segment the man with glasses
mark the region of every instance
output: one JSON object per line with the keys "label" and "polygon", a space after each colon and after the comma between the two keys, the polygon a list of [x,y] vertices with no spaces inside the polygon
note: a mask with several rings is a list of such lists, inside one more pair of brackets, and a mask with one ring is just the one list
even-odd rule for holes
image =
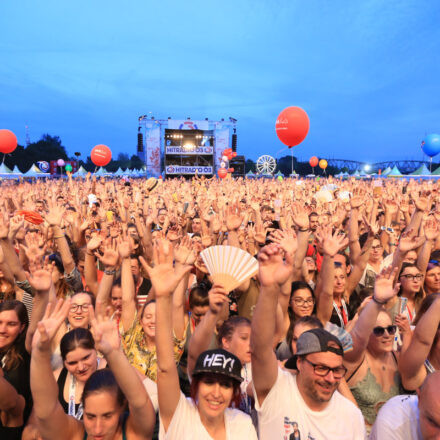
{"label": "man with glasses", "polygon": [[[342,363],[343,349],[339,339],[323,329],[318,328],[304,332],[297,341],[297,353],[285,363],[286,368],[299,371],[297,375],[279,369],[277,378],[275,383],[266,395],[256,388],[255,392],[258,397],[256,408],[258,412],[260,439],[288,438],[321,439],[365,439],[364,421],[361,413],[354,404],[340,394],[337,389],[347,370]],[[296,425],[296,432],[291,428]]]}

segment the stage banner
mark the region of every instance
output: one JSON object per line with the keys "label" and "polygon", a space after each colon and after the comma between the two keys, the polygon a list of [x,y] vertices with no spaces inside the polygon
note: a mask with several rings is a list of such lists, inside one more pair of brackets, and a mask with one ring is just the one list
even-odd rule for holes
{"label": "stage banner", "polygon": [[195,149],[189,150],[191,149],[186,149],[181,146],[166,146],[166,154],[187,155],[212,155],[213,153],[213,147],[196,147]]}
{"label": "stage banner", "polygon": [[160,136],[161,134],[159,125],[154,127],[147,129],[146,134],[146,146],[147,168],[147,175],[157,177],[160,175]]}
{"label": "stage banner", "polygon": [[209,122],[207,121],[202,121],[180,120],[168,120],[168,129],[189,130],[209,130]]}
{"label": "stage banner", "polygon": [[198,174],[213,174],[213,167],[209,166],[184,166],[172,165],[168,165],[165,170],[167,175],[170,174],[195,174],[196,170]]}
{"label": "stage banner", "polygon": [[222,160],[222,151],[229,148],[229,128],[220,128],[215,130],[215,166],[217,170],[220,168],[220,163]]}

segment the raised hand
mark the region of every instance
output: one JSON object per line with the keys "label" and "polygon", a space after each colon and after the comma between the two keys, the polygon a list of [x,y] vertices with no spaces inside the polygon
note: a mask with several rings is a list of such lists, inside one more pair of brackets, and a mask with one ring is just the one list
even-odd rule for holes
{"label": "raised hand", "polygon": [[9,235],[9,220],[8,216],[5,211],[2,211],[1,215],[0,216],[0,239],[7,239]]}
{"label": "raised hand", "polygon": [[370,235],[371,236],[377,236],[377,233],[378,235],[380,229],[379,224],[375,221],[368,221],[368,219],[364,216],[363,215],[363,220],[367,228]]}
{"label": "raised hand", "polygon": [[280,286],[286,282],[292,274],[293,270],[293,259],[290,254],[286,254],[285,262],[283,259],[282,250],[278,244],[271,244],[261,249],[260,253],[258,254],[259,268],[259,273],[258,275],[261,285],[267,287],[276,286]]}
{"label": "raised hand", "polygon": [[396,284],[396,286],[393,286],[394,279],[396,274],[399,268],[390,266],[381,271],[376,277],[374,289],[374,293],[373,297],[380,303],[386,303],[395,296],[396,296],[399,288],[399,284]]}
{"label": "raised hand", "polygon": [[119,255],[117,245],[115,241],[114,240],[114,244],[110,243],[102,247],[103,254],[101,255],[97,252],[94,253],[98,260],[102,262],[106,267],[113,267],[117,266],[119,259]]}
{"label": "raised hand", "polygon": [[398,247],[401,252],[405,253],[417,248],[422,245],[425,240],[425,237],[417,237],[412,235],[414,230],[410,229],[403,233],[400,239]]}
{"label": "raised hand", "polygon": [[119,238],[117,246],[118,252],[121,258],[122,259],[129,258],[130,255],[133,249],[133,240],[129,237],[123,237],[125,238],[121,237]]}
{"label": "raised hand", "polygon": [[355,188],[353,191],[353,195],[350,199],[350,204],[352,209],[356,209],[358,208],[364,203],[365,199],[365,194],[363,190],[359,188]]}
{"label": "raised hand", "polygon": [[411,195],[411,197],[414,203],[417,210],[423,212],[427,210],[428,208],[428,198],[427,198],[423,196],[419,196],[417,193],[413,192]]}
{"label": "raised hand", "polygon": [[47,305],[45,313],[42,320],[38,323],[36,332],[35,332],[32,343],[32,349],[37,349],[41,351],[50,351],[52,341],[61,325],[65,320],[68,314],[70,306],[70,299],[65,300],[61,299],[56,302],[55,307],[51,302]]}
{"label": "raised hand", "polygon": [[193,265],[196,259],[196,252],[192,248],[191,244],[191,240],[187,235],[181,241],[179,245],[174,248],[174,256],[175,262],[184,265]]}
{"label": "raised hand", "polygon": [[19,230],[24,226],[24,216],[15,216],[10,219],[9,233],[9,237],[11,240],[14,239]]}
{"label": "raised hand", "polygon": [[309,218],[307,214],[301,207],[299,203],[293,203],[292,206],[293,223],[300,229],[304,230],[305,229],[309,229]]}
{"label": "raised hand", "polygon": [[278,244],[284,252],[288,253],[293,256],[297,249],[297,238],[296,234],[292,231],[275,230],[271,233],[270,238],[272,242]]}
{"label": "raised hand", "polygon": [[183,276],[191,270],[192,266],[186,265],[173,267],[173,249],[170,241],[164,240],[156,240],[153,249],[153,260],[154,266],[150,267],[142,256],[139,258],[142,265],[147,272],[149,276],[155,291],[156,297],[164,297],[172,295]]}
{"label": "raised hand", "polygon": [[49,204],[49,208],[48,212],[44,217],[47,222],[50,226],[60,226],[64,215],[65,210],[64,208],[59,206],[54,202],[50,202]]}
{"label": "raised hand", "polygon": [[214,284],[209,292],[209,306],[211,313],[218,315],[223,309],[223,305],[229,303],[228,293],[222,285]]}
{"label": "raised hand", "polygon": [[438,222],[434,219],[428,219],[425,224],[424,227],[424,233],[427,241],[428,240],[436,240],[440,232],[439,226]]}
{"label": "raised hand", "polygon": [[38,269],[26,274],[29,282],[32,288],[36,291],[40,292],[44,292],[49,291],[50,287],[52,283],[52,274],[51,270],[54,267],[49,265],[47,269]]}
{"label": "raised hand", "polygon": [[89,313],[91,329],[97,350],[104,354],[106,356],[114,350],[118,350],[120,346],[120,338],[116,321],[110,320],[109,316],[99,313],[95,316],[93,308],[89,308]]}
{"label": "raised hand", "polygon": [[316,234],[316,238],[321,245],[323,250],[323,254],[333,257],[342,249],[348,245],[348,238],[337,231],[332,235],[331,228],[327,227],[321,227]]}
{"label": "raised hand", "polygon": [[98,249],[101,245],[102,241],[102,238],[98,235],[94,236],[87,242],[87,250],[90,251],[94,251]]}
{"label": "raised hand", "polygon": [[243,216],[239,211],[238,206],[229,206],[226,215],[226,226],[228,230],[229,231],[233,231],[238,229],[241,225],[243,220]]}

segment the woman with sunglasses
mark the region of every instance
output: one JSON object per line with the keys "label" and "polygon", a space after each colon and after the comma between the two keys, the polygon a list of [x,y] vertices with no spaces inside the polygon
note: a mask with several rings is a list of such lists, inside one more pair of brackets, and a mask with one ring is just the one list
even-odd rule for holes
{"label": "woman with sunglasses", "polygon": [[399,370],[402,376],[402,380],[404,385],[407,390],[415,390],[421,386],[427,375],[436,371],[440,370],[440,293],[433,293],[425,298],[422,303],[418,314],[414,321],[415,329],[408,348],[402,352],[399,361]]}
{"label": "woman with sunglasses", "polygon": [[374,293],[362,310],[351,333],[353,340],[353,350],[344,354],[344,364],[347,368],[347,382],[354,397],[364,416],[368,431],[374,423],[378,410],[382,404],[395,395],[402,394],[402,390],[397,362],[397,356],[393,351],[393,342],[397,327],[393,325],[391,318],[385,309],[385,305],[396,296],[392,282],[398,269],[386,268],[376,277]]}

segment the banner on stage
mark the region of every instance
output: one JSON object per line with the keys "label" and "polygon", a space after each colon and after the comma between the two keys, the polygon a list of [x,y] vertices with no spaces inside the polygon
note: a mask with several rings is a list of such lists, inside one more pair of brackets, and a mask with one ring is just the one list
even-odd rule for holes
{"label": "banner on stage", "polygon": [[168,129],[187,130],[209,130],[209,122],[207,121],[202,121],[180,120],[174,120],[170,119],[169,121],[168,119]]}
{"label": "banner on stage", "polygon": [[211,166],[184,166],[172,165],[168,165],[166,168],[166,174],[195,174],[197,170],[198,175],[199,174],[212,174],[213,172],[213,167]]}
{"label": "banner on stage", "polygon": [[181,146],[166,146],[166,154],[189,155],[212,155],[213,153],[213,147],[203,147],[201,146],[191,150],[185,148]]}

